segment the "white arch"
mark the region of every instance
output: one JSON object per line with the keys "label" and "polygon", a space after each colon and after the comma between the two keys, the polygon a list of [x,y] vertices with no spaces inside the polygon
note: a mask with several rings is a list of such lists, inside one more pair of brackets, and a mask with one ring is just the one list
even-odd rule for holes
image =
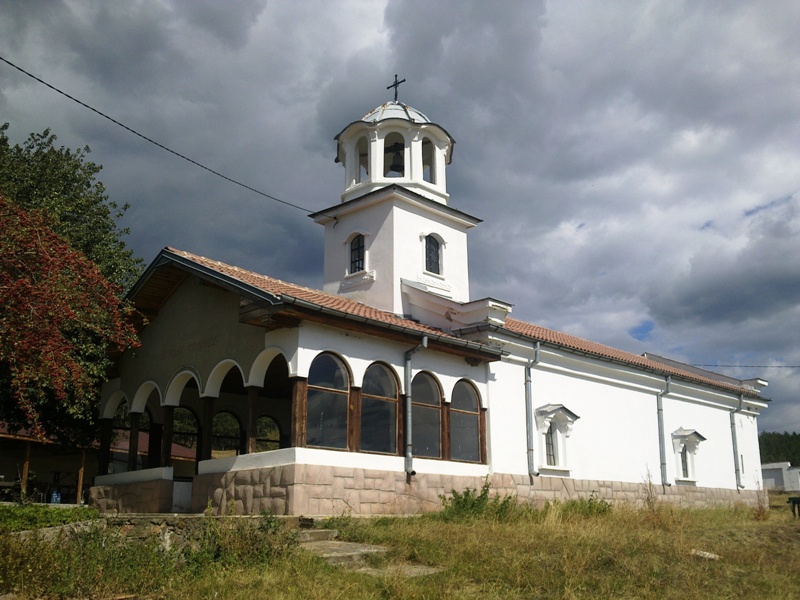
{"label": "white arch", "polygon": [[147,401],[153,390],[156,390],[158,394],[159,403],[161,403],[162,395],[158,385],[153,381],[146,381],[140,385],[134,395],[133,401],[129,408],[129,412],[143,413],[145,409]]}
{"label": "white arch", "polygon": [[201,378],[195,369],[191,367],[183,367],[172,376],[170,382],[167,387],[166,393],[162,401],[162,406],[180,406],[180,398],[185,385],[190,379],[194,379],[197,385],[199,391],[202,389]]}
{"label": "white arch", "polygon": [[112,419],[120,405],[123,401],[127,402],[127,397],[123,391],[118,390],[111,393],[109,397],[105,399],[101,410],[100,419]]}
{"label": "white arch", "polygon": [[277,347],[271,347],[261,351],[252,364],[249,375],[245,383],[245,387],[250,386],[263,387],[264,382],[267,370],[275,357],[282,356],[287,363],[289,362],[282,350]]}
{"label": "white arch", "polygon": [[235,360],[229,359],[224,359],[215,366],[209,376],[204,390],[200,395],[201,398],[206,397],[218,398],[224,378],[232,367],[236,367],[241,375],[243,383],[245,382],[244,372],[240,365]]}

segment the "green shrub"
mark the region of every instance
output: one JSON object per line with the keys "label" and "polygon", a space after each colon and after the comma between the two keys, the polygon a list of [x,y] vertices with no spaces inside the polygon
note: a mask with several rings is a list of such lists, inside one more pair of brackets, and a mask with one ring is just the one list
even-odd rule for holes
{"label": "green shrub", "polygon": [[63,525],[75,522],[96,519],[100,516],[98,511],[89,507],[58,508],[45,505],[21,504],[0,505],[0,534]]}
{"label": "green shrub", "polygon": [[504,520],[517,513],[517,504],[515,496],[490,496],[490,486],[487,480],[479,492],[473,488],[467,488],[460,492],[451,489],[451,497],[441,496],[442,510],[436,515],[441,519],[449,521],[458,521],[479,518],[489,518],[497,520]]}

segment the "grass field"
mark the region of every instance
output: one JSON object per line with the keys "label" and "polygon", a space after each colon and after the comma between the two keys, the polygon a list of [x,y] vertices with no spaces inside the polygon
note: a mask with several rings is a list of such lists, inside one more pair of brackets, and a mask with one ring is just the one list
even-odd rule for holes
{"label": "grass field", "polygon": [[[770,512],[741,507],[694,510],[673,508],[656,503],[641,509],[623,506],[610,507],[599,501],[568,502],[537,511],[473,493],[457,497],[443,512],[419,517],[356,519],[345,516],[331,519],[327,525],[338,529],[343,539],[387,545],[391,550],[376,566],[416,563],[440,568],[436,574],[407,579],[394,575],[376,577],[328,565],[320,559],[288,545],[248,561],[247,555],[255,546],[272,542],[228,531],[228,545],[208,546],[197,557],[172,557],[155,547],[122,550],[108,565],[99,558],[114,548],[108,541],[95,540],[95,546],[82,544],[89,570],[79,575],[97,584],[74,590],[50,580],[51,589],[33,582],[33,569],[29,572],[26,589],[8,578],[15,575],[6,568],[14,553],[26,554],[19,546],[0,542],[0,579],[0,590],[40,597],[110,597],[134,592],[153,598],[320,598],[326,600],[372,598],[681,598],[800,598],[800,520],[793,520],[784,495],[770,495]],[[16,562],[16,569],[31,568],[23,560]]]}

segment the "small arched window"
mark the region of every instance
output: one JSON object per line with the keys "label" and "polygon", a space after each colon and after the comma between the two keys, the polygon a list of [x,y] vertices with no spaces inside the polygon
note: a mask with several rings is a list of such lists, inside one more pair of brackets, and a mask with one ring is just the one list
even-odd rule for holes
{"label": "small arched window", "polygon": [[397,449],[397,423],[398,389],[395,377],[387,367],[377,363],[370,366],[366,371],[362,388],[360,438],[360,450],[365,451],[395,454]]}
{"label": "small arched window", "polygon": [[350,241],[350,262],[349,273],[352,274],[365,270],[365,240],[363,234],[358,234]]}
{"label": "small arched window", "polygon": [[454,386],[450,408],[450,435],[451,459],[472,462],[480,462],[481,458],[480,447],[480,407],[477,393],[474,387],[466,381],[460,381]]}
{"label": "small arched window", "polygon": [[423,180],[427,182],[435,184],[436,183],[435,160],[435,147],[429,138],[423,138],[422,145]]}
{"label": "small arched window", "polygon": [[441,458],[441,395],[439,387],[433,377],[425,373],[418,373],[412,381],[412,422],[413,454],[420,457]]}
{"label": "small arched window", "polygon": [[321,354],[315,358],[310,368],[307,387],[307,445],[314,446],[345,449],[347,445],[347,427],[349,380],[346,369],[340,360],[329,354]]}
{"label": "small arched window", "polygon": [[441,246],[439,240],[432,235],[427,235],[425,238],[425,270],[431,273],[441,274]]}
{"label": "small arched window", "polygon": [[366,136],[362,136],[358,141],[356,145],[356,150],[358,157],[358,167],[356,175],[356,183],[361,183],[367,181],[369,178],[368,151],[368,140]]}
{"label": "small arched window", "polygon": [[405,142],[403,136],[399,133],[394,132],[387,135],[384,141],[384,177],[403,177],[405,174]]}
{"label": "small arched window", "polygon": [[[242,428],[239,419],[233,414],[229,412],[219,412],[213,417],[212,424],[212,437],[211,441],[212,447],[211,452],[212,458],[219,458],[239,455],[243,449],[242,438],[243,437]],[[178,411],[176,408],[176,417]]]}

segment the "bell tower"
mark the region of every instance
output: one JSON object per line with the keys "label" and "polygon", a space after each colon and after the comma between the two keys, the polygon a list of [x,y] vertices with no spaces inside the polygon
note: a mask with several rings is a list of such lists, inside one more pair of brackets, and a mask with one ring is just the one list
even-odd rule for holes
{"label": "bell tower", "polygon": [[343,164],[345,175],[344,189],[338,204],[310,216],[325,227],[324,291],[343,295],[380,309],[403,315],[412,314],[406,292],[411,289],[461,303],[469,301],[467,231],[481,220],[449,207],[445,168],[450,164],[455,141],[444,128],[432,122],[421,112],[396,99],[398,82],[395,75],[395,100],[381,105],[345,127],[335,138],[337,145],[336,162]]}

